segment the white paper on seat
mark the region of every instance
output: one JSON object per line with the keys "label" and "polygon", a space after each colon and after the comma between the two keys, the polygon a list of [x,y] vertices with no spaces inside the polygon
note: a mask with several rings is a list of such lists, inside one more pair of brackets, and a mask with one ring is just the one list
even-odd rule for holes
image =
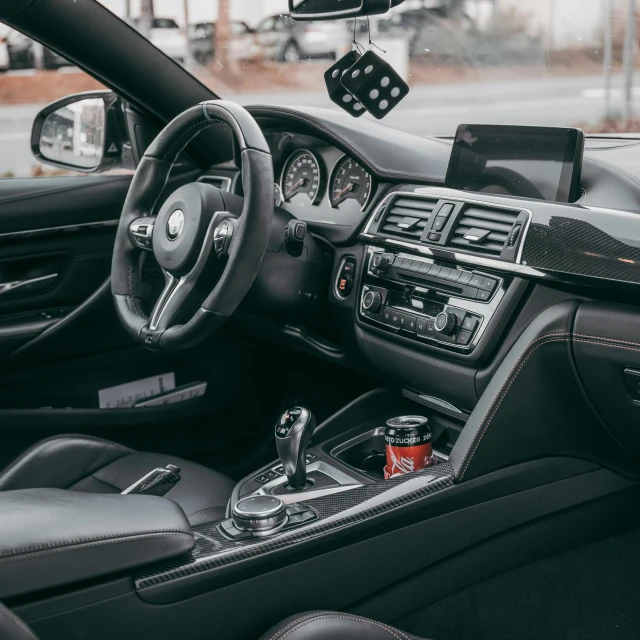
{"label": "white paper on seat", "polygon": [[138,380],[123,384],[99,390],[99,407],[103,409],[126,408],[131,407],[138,401],[142,399],[151,397],[175,389],[175,373],[171,372]]}

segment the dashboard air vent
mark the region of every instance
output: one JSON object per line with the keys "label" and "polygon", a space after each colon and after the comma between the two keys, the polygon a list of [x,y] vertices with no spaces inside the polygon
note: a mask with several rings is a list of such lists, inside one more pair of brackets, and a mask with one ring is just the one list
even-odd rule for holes
{"label": "dashboard air vent", "polygon": [[465,208],[452,231],[448,244],[455,248],[463,248],[476,253],[494,256],[499,256],[507,243],[508,237],[519,214],[519,211],[502,210],[474,207],[470,206]]}
{"label": "dashboard air vent", "polygon": [[394,199],[388,207],[383,220],[379,227],[379,232],[386,235],[419,241],[438,201],[399,196]]}

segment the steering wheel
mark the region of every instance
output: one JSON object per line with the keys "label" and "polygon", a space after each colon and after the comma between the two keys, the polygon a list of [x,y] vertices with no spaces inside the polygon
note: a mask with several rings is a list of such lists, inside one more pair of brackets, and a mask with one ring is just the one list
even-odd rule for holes
{"label": "steering wheel", "polygon": [[[111,288],[118,317],[128,332],[141,344],[155,350],[171,350],[193,346],[219,329],[240,304],[256,278],[268,245],[274,208],[274,184],[272,158],[263,133],[254,119],[245,109],[232,102],[217,100],[202,103],[185,111],[168,124],[151,144],[140,161],[130,186],[116,234],[111,273]],[[213,185],[196,182],[181,186],[162,203],[160,199],[172,166],[181,151],[203,129],[222,122],[231,128],[240,151],[244,199],[242,214],[238,218],[225,210],[223,194]],[[164,274],[166,284],[148,317],[144,312],[141,303],[141,256],[143,251],[152,251]],[[195,312],[191,313],[197,295],[205,298]]]}

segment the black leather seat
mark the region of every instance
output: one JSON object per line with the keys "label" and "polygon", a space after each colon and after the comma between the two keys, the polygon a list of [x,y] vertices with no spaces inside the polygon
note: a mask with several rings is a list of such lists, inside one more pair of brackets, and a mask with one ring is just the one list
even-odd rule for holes
{"label": "black leather seat", "polygon": [[171,455],[137,452],[114,442],[83,435],[62,435],[43,440],[29,449],[0,473],[0,491],[33,488],[53,488],[94,493],[119,493],[153,469],[168,464],[174,464],[181,469],[181,481],[165,495],[181,506],[192,525],[221,519],[235,484],[230,478],[201,465]]}
{"label": "black leather seat", "polygon": [[[259,640],[422,640],[416,636],[408,634],[397,629],[370,619],[334,611],[316,611],[290,617],[286,619],[262,636]],[[0,604],[0,637],[4,640],[38,640],[32,631],[18,618],[10,611]],[[213,627],[211,637],[215,637],[215,627]],[[142,630],[139,637],[144,637]]]}
{"label": "black leather seat", "polygon": [[420,638],[384,624],[367,618],[334,611],[313,611],[287,618],[263,635],[259,640],[421,640]]}

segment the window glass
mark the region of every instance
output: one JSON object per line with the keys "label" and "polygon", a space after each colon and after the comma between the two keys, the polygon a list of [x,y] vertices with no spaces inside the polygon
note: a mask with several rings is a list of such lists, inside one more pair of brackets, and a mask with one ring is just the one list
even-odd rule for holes
{"label": "window glass", "polygon": [[[640,3],[627,0],[406,0],[386,14],[356,21],[356,36],[364,48],[369,48],[369,27],[374,51],[389,61],[412,88],[408,96],[383,119],[387,125],[420,134],[453,136],[459,122],[472,122],[556,126],[581,126],[590,132],[639,132],[640,68],[638,11]],[[263,103],[340,108],[329,100],[324,83],[324,71],[352,47],[354,20],[296,23],[282,17],[288,14],[288,0],[99,0],[122,19],[137,18],[153,9],[155,19],[175,22],[181,32],[162,38],[152,32],[149,39],[169,56],[185,64],[186,68],[221,97],[247,104]],[[189,38],[188,26],[200,23],[216,25],[209,38]],[[245,22],[254,33],[238,30],[237,24]]]}
{"label": "window glass", "polygon": [[[23,34],[0,23],[0,178],[17,178],[49,176],[76,175],[72,172],[42,163],[32,155],[30,140],[33,120],[42,107],[55,100],[76,92],[105,89],[100,83],[76,67],[71,65],[59,55],[35,42]],[[61,129],[59,141],[47,138],[52,153],[63,153],[67,151]],[[91,140],[83,135],[82,152],[86,151]]]}

